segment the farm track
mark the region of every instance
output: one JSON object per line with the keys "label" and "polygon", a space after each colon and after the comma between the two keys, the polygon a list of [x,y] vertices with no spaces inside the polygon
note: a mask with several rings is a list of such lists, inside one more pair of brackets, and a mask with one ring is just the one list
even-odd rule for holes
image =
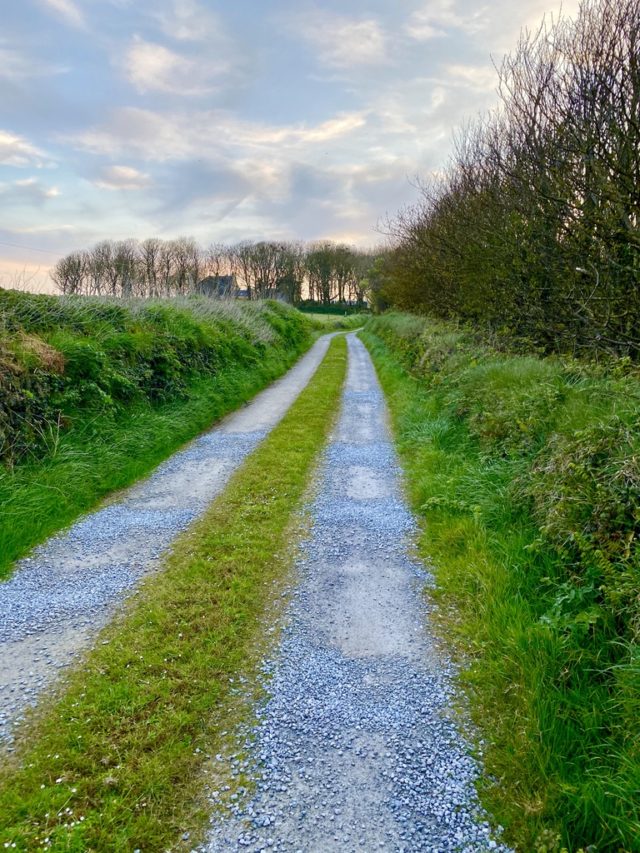
{"label": "farm track", "polygon": [[431,577],[413,555],[415,524],[402,494],[400,474],[388,427],[386,408],[373,366],[364,345],[350,334],[348,379],[340,418],[321,462],[314,495],[307,507],[311,528],[298,565],[298,582],[292,598],[279,648],[264,665],[266,690],[270,698],[257,711],[257,725],[241,734],[236,754],[216,757],[221,778],[253,779],[256,789],[248,793],[244,787],[211,792],[212,823],[208,840],[199,853],[235,851],[463,851],[508,850],[493,838],[473,785],[481,770],[458,731],[452,709],[454,668],[437,647],[429,629],[429,607],[422,594]]}
{"label": "farm track", "polygon": [[159,466],[151,476],[120,494],[44,544],[19,563],[12,578],[0,584],[0,740],[11,750],[13,725],[20,720],[29,706],[35,706],[41,693],[55,683],[60,672],[92,644],[98,631],[109,621],[120,604],[133,593],[140,580],[155,569],[162,554],[222,490],[231,475],[277,423],[309,381],[327,351],[331,335],[326,335],[284,376],[242,408]]}

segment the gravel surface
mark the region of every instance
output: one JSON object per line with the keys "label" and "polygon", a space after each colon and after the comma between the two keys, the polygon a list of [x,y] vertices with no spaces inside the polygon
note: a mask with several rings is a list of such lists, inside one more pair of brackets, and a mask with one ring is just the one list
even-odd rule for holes
{"label": "gravel surface", "polygon": [[157,566],[159,557],[178,535],[196,519],[223,488],[231,474],[282,417],[309,380],[328,349],[330,335],[320,339],[292,370],[248,404],[159,466],[152,475],[35,550],[29,558],[21,560],[12,578],[0,585],[0,740],[11,745],[12,727],[65,667],[94,640],[98,631],[112,616],[116,607],[133,592],[140,579]]}
{"label": "gravel surface", "polygon": [[200,853],[241,850],[316,851],[463,851],[508,850],[492,834],[475,796],[474,781],[480,770],[459,733],[451,710],[454,667],[437,651],[428,627],[428,606],[422,592],[432,579],[412,555],[415,524],[403,498],[397,461],[389,435],[385,405],[370,358],[360,340],[349,335],[349,372],[341,416],[321,465],[316,496],[308,508],[312,527],[298,566],[300,581],[294,592],[278,652],[263,665],[269,700],[257,710],[257,722],[236,756],[216,758],[235,777],[248,775],[256,781],[253,793],[226,785],[211,794],[213,816],[209,838]]}

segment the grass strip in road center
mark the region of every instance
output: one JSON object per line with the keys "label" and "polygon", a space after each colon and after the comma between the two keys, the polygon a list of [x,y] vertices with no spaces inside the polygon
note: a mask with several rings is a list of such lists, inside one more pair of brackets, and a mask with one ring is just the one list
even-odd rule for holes
{"label": "grass strip in road center", "polygon": [[159,851],[176,848],[184,829],[205,816],[194,812],[205,756],[216,752],[229,721],[234,673],[242,669],[256,636],[275,581],[286,575],[288,540],[292,516],[301,501],[317,456],[323,446],[336,413],[346,368],[346,342],[343,336],[333,339],[323,363],[282,421],[236,473],[202,518],[178,540],[162,572],[148,579],[127,612],[103,633],[82,667],[71,676],[65,694],[28,729],[19,748],[19,765],[5,769],[0,780],[0,844],[17,850],[94,851]]}

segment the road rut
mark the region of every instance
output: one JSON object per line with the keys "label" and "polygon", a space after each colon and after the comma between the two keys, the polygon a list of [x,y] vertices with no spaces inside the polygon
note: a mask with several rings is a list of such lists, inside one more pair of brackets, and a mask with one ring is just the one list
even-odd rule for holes
{"label": "road rut", "polygon": [[257,724],[246,736],[242,752],[228,759],[217,756],[234,778],[247,774],[256,781],[253,794],[213,791],[210,835],[201,853],[243,850],[306,851],[464,851],[507,850],[493,835],[476,797],[474,783],[480,771],[458,729],[452,712],[454,668],[438,649],[429,629],[429,606],[423,592],[432,579],[411,548],[417,530],[401,490],[401,475],[389,433],[385,405],[373,366],[362,342],[350,334],[348,376],[340,417],[320,466],[314,497],[308,507],[311,529],[298,565],[299,576],[278,650],[264,665],[268,701],[257,710]]}

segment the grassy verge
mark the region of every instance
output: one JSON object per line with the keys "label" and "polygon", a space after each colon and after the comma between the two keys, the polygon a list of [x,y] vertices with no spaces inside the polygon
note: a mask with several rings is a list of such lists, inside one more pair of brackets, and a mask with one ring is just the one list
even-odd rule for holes
{"label": "grassy verge", "polygon": [[284,372],[312,342],[311,324],[295,311],[271,304],[238,305],[210,300],[179,300],[169,303],[120,303],[79,298],[64,299],[0,292],[0,562],[0,578],[7,575],[16,559],[91,508],[106,494],[135,482],[188,440],[243,403]]}
{"label": "grassy verge", "polygon": [[550,360],[506,356],[482,346],[466,331],[416,318],[398,317],[374,321],[363,335],[388,398],[413,507],[425,522],[419,547],[435,566],[441,631],[458,649],[466,666],[462,679],[483,749],[487,777],[482,790],[483,801],[517,849],[524,851],[572,850],[592,845],[598,853],[640,850],[640,740],[637,723],[640,707],[637,588],[640,576],[637,545],[638,423],[640,396],[637,378]]}
{"label": "grassy verge", "polygon": [[12,470],[0,469],[0,578],[8,575],[15,561],[37,544],[73,521],[112,491],[126,487],[148,473],[183,444],[244,403],[288,369],[301,353],[294,351],[269,354],[260,364],[226,371],[224,375],[195,381],[187,388],[186,397],[157,406],[142,403],[125,411],[115,420],[98,416],[59,438],[55,451],[36,462],[28,462]]}
{"label": "grassy verge", "polygon": [[355,313],[347,315],[326,314],[315,312],[304,312],[308,318],[314,322],[318,327],[326,331],[345,330],[352,330],[364,326],[370,315],[363,313]]}
{"label": "grassy verge", "polygon": [[9,768],[0,779],[0,842],[22,850],[90,851],[175,849],[184,828],[207,817],[196,809],[198,776],[207,755],[216,751],[228,721],[233,674],[242,669],[273,581],[283,575],[290,517],[301,500],[315,460],[327,436],[338,402],[346,367],[346,342],[342,336],[332,341],[327,357],[285,418],[241,468],[201,520],[177,543],[162,572],[146,582],[135,604],[125,616],[103,633],[81,670],[73,675],[63,697],[24,736],[19,768]]}

